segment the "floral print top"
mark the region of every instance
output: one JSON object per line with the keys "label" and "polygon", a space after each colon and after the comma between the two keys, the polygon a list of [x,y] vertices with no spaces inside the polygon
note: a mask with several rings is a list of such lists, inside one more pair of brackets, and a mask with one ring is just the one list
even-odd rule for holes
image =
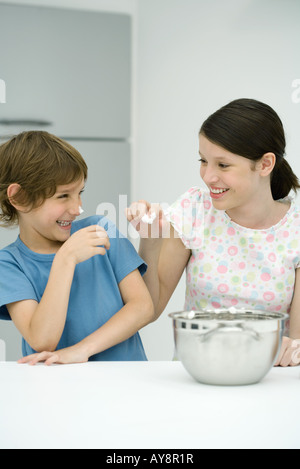
{"label": "floral print top", "polygon": [[186,287],[185,310],[190,310],[233,307],[238,308],[248,308],[265,311],[289,313],[294,290],[295,278],[295,270],[300,267],[300,207],[296,205],[294,200],[289,198],[283,200],[282,203],[290,203],[291,205],[285,217],[274,226],[267,229],[259,230],[250,229],[239,225],[232,221],[225,211],[215,209],[213,205],[208,191],[193,186],[172,205],[167,210],[166,215],[186,247],[192,251],[186,270]]}

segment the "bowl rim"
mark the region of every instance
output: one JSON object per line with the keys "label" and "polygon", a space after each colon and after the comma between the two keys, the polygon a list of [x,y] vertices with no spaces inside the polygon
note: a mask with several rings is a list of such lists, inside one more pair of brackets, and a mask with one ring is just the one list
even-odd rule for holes
{"label": "bowl rim", "polygon": [[[230,311],[230,308],[218,308],[214,309],[209,309],[187,310],[183,310],[167,314],[171,319],[185,321],[191,323],[198,323],[202,321],[218,321],[234,323],[235,322],[242,322],[248,319],[255,320],[275,320],[284,321],[289,318],[289,314],[281,312],[272,312],[260,310],[254,310],[243,308],[235,308],[235,311]],[[196,313],[194,314],[199,316],[190,317],[186,316],[191,313]],[[226,314],[231,315],[230,319],[221,316]],[[213,315],[216,317],[206,317],[209,315]],[[246,317],[240,317],[244,315]]]}

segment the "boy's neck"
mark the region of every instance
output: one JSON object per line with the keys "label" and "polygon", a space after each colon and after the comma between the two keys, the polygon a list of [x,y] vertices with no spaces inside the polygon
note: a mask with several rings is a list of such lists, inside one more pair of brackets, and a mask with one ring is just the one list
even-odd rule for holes
{"label": "boy's neck", "polygon": [[21,241],[25,244],[27,248],[36,253],[41,254],[56,254],[62,245],[64,243],[57,241],[51,240],[40,236],[36,233],[32,232],[29,234],[26,229],[24,229],[20,224],[20,229],[19,236]]}

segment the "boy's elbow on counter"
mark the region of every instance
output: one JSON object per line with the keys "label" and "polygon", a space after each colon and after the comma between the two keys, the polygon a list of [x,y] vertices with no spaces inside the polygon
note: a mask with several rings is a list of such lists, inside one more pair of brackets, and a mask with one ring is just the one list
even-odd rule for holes
{"label": "boy's elbow on counter", "polygon": [[54,352],[56,349],[56,347],[49,345],[45,344],[44,346],[42,345],[35,347],[34,349],[37,353],[48,352]]}
{"label": "boy's elbow on counter", "polygon": [[58,343],[55,342],[48,339],[43,340],[40,338],[32,338],[32,339],[28,341],[28,342],[30,346],[35,352],[40,353],[45,351],[49,352],[53,352],[56,350]]}

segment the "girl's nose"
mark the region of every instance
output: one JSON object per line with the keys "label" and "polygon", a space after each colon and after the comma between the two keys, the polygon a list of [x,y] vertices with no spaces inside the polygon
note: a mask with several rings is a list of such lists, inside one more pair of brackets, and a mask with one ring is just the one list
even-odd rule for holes
{"label": "girl's nose", "polygon": [[211,185],[216,183],[217,182],[219,178],[216,172],[213,168],[206,167],[204,171],[203,171],[201,175],[203,180],[207,185]]}

